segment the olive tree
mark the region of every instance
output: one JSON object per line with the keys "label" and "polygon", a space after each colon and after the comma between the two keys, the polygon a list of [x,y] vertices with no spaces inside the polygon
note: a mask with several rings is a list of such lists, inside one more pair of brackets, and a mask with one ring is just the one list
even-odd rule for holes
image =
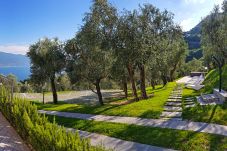
{"label": "olive tree", "polygon": [[94,0],[91,9],[90,7],[90,12],[86,14],[85,18],[83,19],[84,23],[83,25],[77,34],[76,37],[70,40],[66,43],[65,50],[68,55],[69,65],[67,71],[69,75],[73,82],[80,80],[86,81],[95,86],[96,90],[95,92],[98,96],[99,101],[101,105],[104,105],[103,101],[100,85],[101,80],[107,77],[110,72],[111,65],[112,61],[112,54],[111,47],[110,43],[113,31],[114,31],[115,21],[117,20],[116,13],[116,9],[107,2],[107,0]]}
{"label": "olive tree", "polygon": [[43,39],[38,41],[30,46],[27,55],[30,59],[31,63],[31,80],[37,84],[43,85],[46,82],[50,80],[53,97],[53,103],[57,103],[58,100],[55,80],[56,76],[56,74],[60,73],[65,66],[65,61],[64,63],[65,57],[62,47],[59,42],[58,39],[51,39],[45,38]]}

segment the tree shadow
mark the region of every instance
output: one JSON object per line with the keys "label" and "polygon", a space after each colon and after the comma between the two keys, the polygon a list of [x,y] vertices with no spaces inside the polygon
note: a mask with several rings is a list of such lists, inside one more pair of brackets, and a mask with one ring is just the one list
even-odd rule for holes
{"label": "tree shadow", "polygon": [[149,110],[145,112],[141,115],[138,117],[145,118],[153,118],[158,119],[160,116],[162,112],[163,111],[157,111]]}

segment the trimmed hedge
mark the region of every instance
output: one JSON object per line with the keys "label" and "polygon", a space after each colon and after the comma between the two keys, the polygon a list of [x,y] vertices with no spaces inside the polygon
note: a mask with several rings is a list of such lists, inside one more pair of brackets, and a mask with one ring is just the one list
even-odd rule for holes
{"label": "trimmed hedge", "polygon": [[104,151],[105,149],[101,146],[91,146],[89,140],[87,139],[80,138],[78,133],[67,132],[65,128],[53,123],[48,122],[47,118],[43,115],[38,114],[37,107],[26,100],[21,98],[15,97],[11,100],[9,96],[10,96],[9,92],[2,86],[0,86],[0,110],[13,126],[24,140],[30,144],[34,150],[39,151]]}

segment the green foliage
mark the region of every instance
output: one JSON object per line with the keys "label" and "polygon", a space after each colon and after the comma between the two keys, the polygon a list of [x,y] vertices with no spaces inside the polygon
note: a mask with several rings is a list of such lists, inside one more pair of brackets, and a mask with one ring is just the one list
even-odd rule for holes
{"label": "green foliage", "polygon": [[[215,150],[224,151],[227,147],[227,137],[223,136],[189,131],[161,128],[141,126],[116,123],[112,123],[96,121],[85,120],[70,118],[59,117],[55,117],[55,121],[60,125],[77,129],[98,133],[109,136],[129,141],[140,142],[138,143],[146,144],[168,148],[185,151],[217,151]],[[54,121],[54,117],[49,115],[47,120]]]}
{"label": "green foliage", "polygon": [[53,100],[55,104],[58,101],[57,96],[55,81],[55,77],[57,73],[60,73],[65,66],[65,55],[64,55],[62,47],[59,42],[58,39],[51,39],[45,38],[41,40],[40,40],[34,44],[29,47],[29,52],[27,52],[27,54],[31,61],[31,79],[35,84],[43,86],[46,82],[50,81],[53,94]]}
{"label": "green foliage", "polygon": [[182,65],[178,71],[179,72],[179,76],[183,76],[188,75],[192,72],[194,71],[195,72],[206,72],[205,67],[203,65],[203,61],[202,59],[196,60],[198,59],[193,59],[193,60],[186,63]]}
{"label": "green foliage", "polygon": [[64,60],[64,55],[61,48],[60,43],[57,39],[52,40],[47,38],[43,38],[45,39],[42,39],[37,42],[29,47],[29,51],[27,54],[31,61],[31,69],[32,75],[31,73],[31,78],[35,83],[42,84],[45,82],[47,82],[51,78],[55,76],[55,74],[60,72],[64,66],[65,65]]}
{"label": "green foliage", "polygon": [[103,104],[102,97],[100,89],[100,84],[101,80],[107,77],[110,71],[112,60],[111,58],[110,43],[115,22],[117,18],[116,15],[116,9],[109,4],[106,0],[98,0],[94,1],[89,13],[87,13],[83,20],[84,24],[79,31],[75,37],[67,42],[65,46],[65,50],[68,56],[68,64],[67,71],[70,78],[73,83],[80,81],[85,81],[92,85],[96,87],[96,89],[100,104],[104,105]]}
{"label": "green foliage", "polygon": [[6,76],[9,80],[12,80],[12,83],[10,83],[10,86],[13,86],[13,91],[15,92],[19,92],[20,88],[17,81],[17,77],[13,74],[10,74]]}
{"label": "green foliage", "polygon": [[227,19],[227,12],[226,8],[227,4],[227,1],[224,1],[222,7],[223,12],[221,11],[220,10],[218,6],[215,6],[214,10],[211,13],[204,21],[202,25],[202,42],[204,53],[205,59],[207,63],[208,67],[211,62],[211,56],[213,55],[220,59],[225,59],[225,63],[226,62],[227,56],[227,46],[226,48],[227,42],[227,23],[226,25]]}
{"label": "green foliage", "polygon": [[59,91],[65,91],[72,90],[72,86],[70,85],[72,85],[69,77],[65,72],[64,74],[59,76],[57,80],[58,83],[57,88]]}
{"label": "green foliage", "polygon": [[[203,82],[205,86],[204,91],[205,92],[212,92],[213,90],[213,88],[218,88],[219,84],[219,71],[218,69],[214,69],[212,70],[207,74],[204,82]],[[222,79],[223,77],[222,88],[225,90],[227,90],[227,79],[226,81],[227,75],[227,65],[226,65],[222,67]]]}
{"label": "green foliage", "polygon": [[46,117],[39,114],[38,113],[36,106],[31,104],[28,100],[26,100],[19,98],[13,98],[11,101],[8,97],[9,95],[6,89],[1,86],[0,91],[0,107],[1,111],[10,122],[16,129],[20,135],[27,143],[31,144],[33,148],[37,151],[76,151],[74,150],[81,151],[102,151],[105,149],[101,147],[94,147],[90,145],[89,140],[85,139],[79,137],[78,133],[74,133],[66,132],[65,128],[57,125],[58,124],[48,122]]}

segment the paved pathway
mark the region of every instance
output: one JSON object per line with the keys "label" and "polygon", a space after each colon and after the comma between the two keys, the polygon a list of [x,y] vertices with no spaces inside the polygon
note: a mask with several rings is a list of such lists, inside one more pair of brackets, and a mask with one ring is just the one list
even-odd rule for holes
{"label": "paved pathway", "polygon": [[82,119],[89,120],[101,121],[117,123],[133,124],[137,125],[153,127],[168,128],[173,129],[184,130],[188,130],[200,132],[215,134],[227,136],[227,126],[215,124],[204,123],[200,122],[196,122],[184,121],[172,119],[167,120],[161,119],[150,119],[135,117],[125,117],[115,116],[97,115],[91,114],[71,113],[67,112],[49,111],[39,110],[40,113],[44,113],[46,114],[59,116],[66,117]]}
{"label": "paved pathway", "polygon": [[[105,146],[103,147],[110,149],[114,149],[114,151],[173,151],[175,150],[163,148],[149,145],[139,143],[128,141],[126,141],[119,139],[107,136],[94,133],[92,133],[84,131],[79,130],[79,135],[82,137],[89,138],[91,142],[92,145],[99,145],[101,144]],[[68,131],[76,131],[76,130],[71,128],[67,128]]]}
{"label": "paved pathway", "polygon": [[5,118],[0,111],[0,151],[30,151],[30,150],[24,143],[21,138],[10,124]]}

